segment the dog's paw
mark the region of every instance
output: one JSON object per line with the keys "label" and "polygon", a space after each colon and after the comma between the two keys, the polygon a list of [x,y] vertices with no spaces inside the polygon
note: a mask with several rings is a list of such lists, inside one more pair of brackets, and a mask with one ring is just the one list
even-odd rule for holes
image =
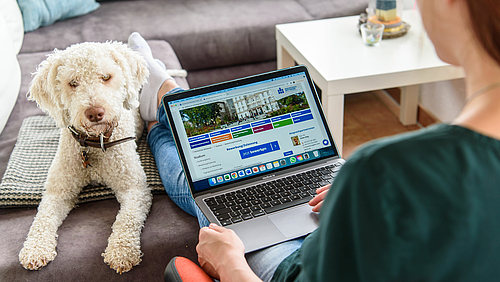
{"label": "dog's paw", "polygon": [[42,244],[34,244],[34,242],[30,242],[26,241],[24,245],[19,254],[19,260],[21,264],[25,269],[32,270],[38,270],[49,263],[50,261],[54,260],[57,254],[55,247],[49,246]]}
{"label": "dog's paw", "polygon": [[142,253],[139,246],[126,246],[122,245],[116,246],[108,246],[105,251],[102,255],[104,258],[104,262],[106,263],[119,274],[130,271],[133,267],[139,264],[142,260]]}

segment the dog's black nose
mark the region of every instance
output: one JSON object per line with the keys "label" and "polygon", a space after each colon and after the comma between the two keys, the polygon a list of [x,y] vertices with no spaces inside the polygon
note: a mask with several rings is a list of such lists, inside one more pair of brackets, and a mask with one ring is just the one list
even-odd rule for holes
{"label": "dog's black nose", "polygon": [[98,122],[102,120],[104,118],[105,112],[104,108],[100,107],[96,107],[85,110],[85,114],[87,119],[92,122]]}

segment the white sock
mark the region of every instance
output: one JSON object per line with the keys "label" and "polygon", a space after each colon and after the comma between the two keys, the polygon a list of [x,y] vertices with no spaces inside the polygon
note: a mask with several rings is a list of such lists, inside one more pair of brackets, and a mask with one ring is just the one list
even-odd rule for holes
{"label": "white sock", "polygon": [[165,70],[167,70],[166,67],[166,66],[161,60],[157,59],[154,60]]}
{"label": "white sock", "polygon": [[[139,52],[146,60],[150,74],[147,81],[141,91],[139,98],[140,106],[139,108],[142,119],[148,121],[152,121],[156,120],[156,114],[158,107],[157,96],[158,92],[164,81],[170,79],[174,79],[167,73],[165,65],[161,61],[154,59],[150,48],[146,41],[138,32],[133,32],[128,39],[128,44],[131,49]],[[161,64],[157,63],[161,62]]]}

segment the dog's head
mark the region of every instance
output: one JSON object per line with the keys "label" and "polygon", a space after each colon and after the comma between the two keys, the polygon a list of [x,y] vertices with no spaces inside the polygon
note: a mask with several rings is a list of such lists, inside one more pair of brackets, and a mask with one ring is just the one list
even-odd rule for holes
{"label": "dog's head", "polygon": [[142,86],[146,81],[149,74],[146,62],[139,53],[130,49],[124,44],[117,42],[109,42],[105,43],[83,43],[73,45],[62,51],[56,49],[38,67],[29,89],[28,98],[36,101],[40,108],[54,118],[58,126],[64,128],[70,125],[90,135],[97,135],[114,126],[119,118],[123,109],[129,110],[139,107],[138,94]]}

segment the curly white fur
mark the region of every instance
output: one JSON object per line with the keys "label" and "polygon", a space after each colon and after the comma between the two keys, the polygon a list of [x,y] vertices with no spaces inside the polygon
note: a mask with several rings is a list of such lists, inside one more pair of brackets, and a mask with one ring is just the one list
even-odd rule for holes
{"label": "curly white fur", "polygon": [[[128,271],[141,262],[140,234],[151,205],[152,197],[136,148],[136,142],[126,142],[103,151],[96,148],[89,148],[88,155],[91,167],[83,168],[82,163],[80,146],[73,138],[67,127],[72,124],[76,129],[89,134],[100,134],[108,124],[117,124],[112,133],[110,141],[132,136],[140,136],[144,125],[138,113],[138,94],[149,74],[145,60],[136,52],[119,42],[85,43],[73,45],[62,51],[56,50],[40,64],[30,86],[28,98],[36,101],[41,108],[54,118],[58,126],[62,128],[58,150],[49,170],[44,193],[35,218],[19,256],[20,263],[27,269],[38,270],[56,257],[57,230],[73,207],[82,188],[93,181],[105,184],[113,190],[120,205],[120,210],[112,227],[112,233],[108,240],[108,245],[103,254],[104,261],[119,273]],[[86,109],[98,107],[105,109],[104,119],[98,122],[89,120],[85,114]]]}

